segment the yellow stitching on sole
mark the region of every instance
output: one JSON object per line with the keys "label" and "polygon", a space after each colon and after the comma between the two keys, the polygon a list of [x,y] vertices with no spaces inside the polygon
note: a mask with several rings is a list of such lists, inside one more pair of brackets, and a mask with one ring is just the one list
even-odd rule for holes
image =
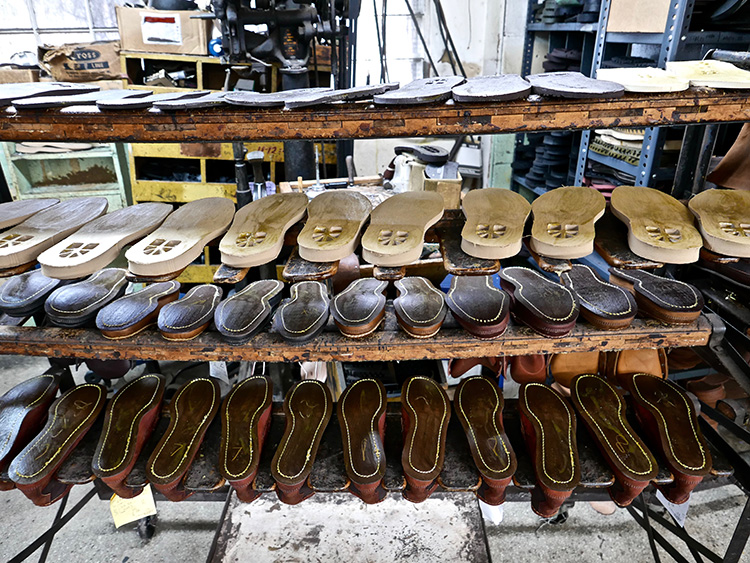
{"label": "yellow stitching on sole", "polygon": [[[266,404],[269,389],[268,380],[262,376],[254,376],[247,379],[235,387],[232,391],[227,402],[225,410],[225,414],[227,431],[226,442],[223,468],[227,475],[234,478],[238,478],[247,471],[252,464],[255,456],[253,449],[253,441],[252,430],[255,418],[261,410]],[[231,429],[229,415],[229,409],[233,398],[236,392],[248,382],[259,379],[264,380],[264,396],[258,407],[253,414],[250,421],[249,449],[250,453],[249,461],[243,470],[236,474],[229,471],[227,466],[229,450],[230,437]]]}
{"label": "yellow stitching on sole", "polygon": [[[506,275],[511,280],[513,284],[519,288],[518,294],[518,298],[523,299],[524,302],[532,308],[539,314],[547,319],[560,322],[569,319],[575,311],[575,301],[572,294],[569,289],[560,284],[556,284],[539,274],[533,270],[527,268],[513,267],[503,269],[502,273]],[[530,301],[523,295],[524,286],[521,283],[506,272],[513,269],[523,270],[527,270],[544,281],[562,289],[566,293],[570,296],[571,301],[573,305],[570,312],[564,317],[557,318],[547,315],[540,310]]]}
{"label": "yellow stitching on sole", "polygon": [[260,298],[263,307],[260,313],[253,318],[249,323],[238,329],[229,329],[224,323],[223,318],[221,321],[222,328],[228,332],[232,332],[237,333],[242,332],[255,322],[266,310],[266,308],[270,309],[268,302],[273,293],[278,293],[283,287],[283,283],[279,282],[276,280],[260,280],[251,284],[244,290],[234,295],[225,301],[224,303],[231,301],[247,292],[257,284],[267,281],[273,281],[277,283],[274,287]]}
{"label": "yellow stitching on sole", "polygon": [[[14,417],[11,423],[13,425],[38,403],[46,394],[50,388],[55,382],[54,376],[49,374],[45,374],[33,377],[25,382],[43,378],[49,378],[52,380],[39,396],[26,406],[24,407],[22,412],[18,413],[16,417]],[[4,457],[4,451],[10,440],[13,433],[9,432],[0,448],[0,458]]]}
{"label": "yellow stitching on sole", "polygon": [[[467,317],[478,323],[483,323],[488,324],[494,322],[501,316],[506,300],[506,293],[490,284],[490,278],[488,275],[485,279],[486,285],[489,289],[500,293],[502,298],[502,302],[499,313],[490,319],[478,319],[472,316],[462,309],[453,297],[453,294],[455,290],[453,283],[447,295],[453,299],[453,302],[457,309]],[[454,276],[454,280],[459,278]]]}
{"label": "yellow stitching on sole", "polygon": [[[419,280],[426,286],[428,290],[437,294],[441,297],[442,301],[441,307],[436,315],[429,319],[423,320],[416,320],[411,317],[403,306],[399,307],[406,317],[412,322],[416,324],[424,324],[432,322],[439,317],[445,307],[445,303],[443,294],[437,290],[426,280],[420,277],[414,277],[413,279]],[[403,291],[403,297],[407,297],[408,293],[407,288],[403,285],[402,280],[397,280],[396,285],[400,292]],[[398,298],[402,297],[400,294]]]}
{"label": "yellow stitching on sole", "polygon": [[[298,299],[298,284],[294,284],[291,289],[294,294],[291,300],[283,305],[280,309],[279,314],[279,318],[283,328],[291,334],[302,334],[306,332],[322,319],[324,315],[328,312],[328,307],[326,306],[325,310],[306,328],[302,330],[292,330],[288,329],[284,320],[284,310],[292,303]],[[326,300],[326,296],[323,291],[324,285],[319,282],[306,282],[299,282],[305,284],[310,283],[314,283],[319,290],[322,299]]]}
{"label": "yellow stitching on sole", "polygon": [[[352,470],[358,477],[365,479],[375,476],[380,470],[381,464],[381,452],[379,447],[372,447],[377,461],[376,470],[368,475],[361,474],[355,469],[353,459],[351,444],[351,436],[347,419],[346,420],[345,402],[349,395],[349,392],[342,398],[341,413],[344,420],[347,439],[347,445],[350,463]],[[376,384],[374,379],[361,379],[354,383],[350,388],[351,389],[363,382],[370,382],[374,383],[378,391],[379,401],[379,405],[370,422],[370,435],[373,435],[375,431],[374,429],[375,417],[381,410],[383,406],[383,400],[381,388]]]}
{"label": "yellow stitching on sole", "polygon": [[426,474],[432,473],[436,468],[439,462],[441,441],[443,432],[443,428],[447,416],[449,412],[449,405],[446,404],[446,398],[443,392],[439,388],[439,394],[443,403],[443,413],[438,433],[438,439],[434,465],[431,469],[426,471],[417,469],[412,462],[412,454],[414,447],[414,441],[418,426],[418,415],[409,400],[409,392],[411,384],[416,380],[423,380],[429,382],[437,387],[437,384],[431,379],[419,376],[410,379],[407,385],[405,401],[414,414],[414,429],[409,431],[412,435],[410,443],[408,459],[410,467],[415,471],[419,473]]}

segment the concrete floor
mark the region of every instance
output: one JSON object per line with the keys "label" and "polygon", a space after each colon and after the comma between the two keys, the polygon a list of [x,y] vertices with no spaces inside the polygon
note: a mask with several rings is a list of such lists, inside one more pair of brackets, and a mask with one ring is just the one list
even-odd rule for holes
{"label": "concrete floor", "polygon": [[[249,505],[233,503],[226,526],[230,540],[221,546],[225,561],[277,562],[316,561],[384,561],[407,560],[411,563],[442,561],[485,561],[486,550],[481,537],[480,509],[476,500],[468,495],[437,495],[419,506],[394,496],[377,506],[366,506],[349,494],[318,497],[294,507],[284,505],[269,494]],[[131,524],[115,530],[107,503],[94,498],[56,537],[47,560],[57,562],[189,562],[206,560],[222,509],[222,502],[157,503],[156,533],[150,541],[142,541]],[[505,503],[502,523],[484,522],[491,558],[496,563],[622,561],[636,563],[653,561],[646,535],[623,509],[610,516],[602,516],[585,503],[578,503],[570,510],[567,522],[561,525],[544,524],[525,503]],[[694,494],[686,526],[696,539],[723,554],[746,499],[738,488],[729,486]],[[0,492],[0,560],[9,560],[49,526],[58,507],[35,508],[19,491]],[[42,373],[47,365],[44,359],[0,355],[0,394],[26,378]],[[69,507],[85,494],[90,486],[80,486],[71,491]],[[741,561],[750,563],[750,549],[746,549]],[[76,381],[82,381],[85,367],[76,372]],[[662,562],[673,560],[661,550]],[[680,551],[690,559],[688,550],[680,547]]]}

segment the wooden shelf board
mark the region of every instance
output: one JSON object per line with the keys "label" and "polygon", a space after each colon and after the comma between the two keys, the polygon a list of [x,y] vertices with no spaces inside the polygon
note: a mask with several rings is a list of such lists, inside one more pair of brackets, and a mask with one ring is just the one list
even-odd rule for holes
{"label": "wooden shelf board", "polygon": [[137,110],[116,112],[101,112],[94,107],[75,112],[59,110],[18,111],[11,107],[0,110],[0,141],[32,140],[58,140],[62,134],[69,141],[138,142],[190,142],[305,139],[374,138],[443,135],[489,134],[570,129],[671,125],[717,122],[746,121],[750,118],[750,99],[743,92],[693,88],[684,92],[661,94],[627,94],[621,98],[609,100],[567,100],[550,98],[481,104],[444,103],[406,106],[376,106],[367,101],[294,110],[272,109],[253,109],[229,106],[200,110],[169,112]]}
{"label": "wooden shelf board", "polygon": [[279,335],[266,332],[258,334],[244,345],[229,345],[218,333],[209,332],[187,342],[171,342],[164,339],[152,328],[133,337],[121,340],[109,340],[93,329],[34,328],[0,326],[0,353],[38,356],[113,359],[209,361],[263,361],[267,362],[302,361],[379,361],[460,358],[583,351],[700,346],[707,345],[711,332],[710,322],[703,316],[690,325],[664,325],[657,322],[638,319],[628,329],[620,331],[599,331],[581,321],[567,337],[553,339],[541,337],[525,327],[511,325],[503,337],[490,341],[477,340],[460,328],[443,328],[433,339],[415,339],[396,329],[392,311],[388,311],[385,326],[391,330],[379,329],[370,336],[360,339],[346,339],[329,324],[328,330],[310,342],[298,344],[284,341]]}

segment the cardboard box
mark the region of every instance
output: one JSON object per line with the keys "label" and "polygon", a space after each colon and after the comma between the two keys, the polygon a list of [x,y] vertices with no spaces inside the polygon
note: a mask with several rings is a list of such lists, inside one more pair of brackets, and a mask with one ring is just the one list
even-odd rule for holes
{"label": "cardboard box", "polygon": [[100,80],[121,79],[120,48],[120,41],[103,41],[99,42],[76,44],[69,44],[58,46],[43,46],[38,48],[38,56],[41,66],[50,73],[54,80],[72,82],[88,82]]}
{"label": "cardboard box", "polygon": [[15,68],[11,65],[2,65],[0,68],[0,84],[17,83],[38,82],[40,73],[39,69],[19,68]]}
{"label": "cardboard box", "polygon": [[200,55],[208,55],[208,43],[211,38],[213,20],[190,19],[201,12],[195,11],[170,11],[134,8],[117,7],[116,12],[123,50],[141,52],[166,53]]}
{"label": "cardboard box", "polygon": [[665,33],[670,4],[670,0],[612,0],[608,19],[607,32],[615,32],[632,33],[636,32],[647,33]]}

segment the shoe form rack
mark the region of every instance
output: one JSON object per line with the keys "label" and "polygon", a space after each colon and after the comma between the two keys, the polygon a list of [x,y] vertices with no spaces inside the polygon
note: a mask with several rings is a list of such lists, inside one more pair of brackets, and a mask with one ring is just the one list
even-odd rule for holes
{"label": "shoe form rack", "polygon": [[[135,112],[104,113],[94,109],[83,112],[0,110],[0,140],[13,141],[59,139],[107,142],[222,142],[246,140],[250,130],[255,140],[350,138],[502,133],[602,127],[716,123],[749,120],[750,100],[741,93],[693,90],[669,95],[627,95],[620,99],[580,101],[550,100],[468,105],[451,103],[402,108],[376,108],[368,103],[290,111],[266,110],[248,111],[227,107],[185,113]],[[720,318],[710,312],[686,327],[669,327],[639,320],[626,331],[603,333],[581,324],[571,335],[562,339],[544,339],[521,327],[512,327],[499,342],[476,341],[448,322],[434,339],[415,341],[400,334],[391,311],[383,328],[371,337],[357,341],[348,340],[329,330],[308,347],[283,342],[277,335],[262,333],[248,346],[229,346],[209,332],[190,342],[173,344],[147,332],[130,339],[111,342],[92,330],[76,329],[0,327],[0,353],[38,355],[54,358],[136,358],[146,360],[233,360],[279,362],[310,360],[360,361],[482,356],[680,346],[692,346],[714,366],[732,374],[740,384],[750,389],[750,369],[735,350],[727,328]],[[750,499],[745,507],[726,552],[718,556],[692,538],[687,532],[658,515],[641,498],[628,510],[648,534],[655,555],[657,543],[677,561],[688,561],[671,546],[675,538],[686,543],[691,552],[712,561],[738,562],[750,532]],[[440,480],[444,493],[467,494],[478,487],[476,469],[472,468],[461,428],[450,429],[445,468]],[[322,493],[346,490],[346,478],[341,463],[339,431],[332,419],[320,451],[310,484]],[[219,428],[215,425],[209,432],[188,479],[199,500],[230,500],[231,492],[216,478],[217,472],[211,461],[216,452]],[[703,429],[716,451],[716,474],[704,483],[708,487],[731,482],[750,494],[750,468],[721,436],[706,424]],[[584,485],[574,492],[573,500],[609,499],[606,488],[613,478],[595,448],[581,436],[582,463],[585,475]],[[55,534],[96,494],[108,499],[109,492],[95,480],[93,489],[67,513],[64,498],[51,528],[11,561],[22,561],[40,547],[46,545],[43,559]],[[533,469],[523,459],[524,449],[517,435],[514,442],[514,402],[508,400],[507,426],[519,460],[519,469],[508,499],[528,501],[528,489],[533,486]],[[399,464],[400,438],[398,412],[389,411],[390,429],[385,439],[390,461],[387,486],[396,493],[403,485]],[[90,461],[94,445],[82,441],[65,467],[65,478],[80,484],[91,482]],[[275,434],[280,434],[284,419],[277,406],[264,461],[268,463]],[[718,414],[714,417],[730,431],[750,442],[749,434]],[[261,469],[257,486],[264,491],[272,488],[268,472]],[[452,261],[447,246],[443,245],[446,266]],[[149,523],[145,520],[138,527],[147,536]],[[659,522],[666,532],[651,527],[653,521]],[[216,540],[208,559],[214,560]],[[546,264],[552,271],[561,264]],[[663,471],[657,479],[670,479]],[[391,272],[374,272],[386,278]],[[218,541],[224,517],[215,536]]]}

